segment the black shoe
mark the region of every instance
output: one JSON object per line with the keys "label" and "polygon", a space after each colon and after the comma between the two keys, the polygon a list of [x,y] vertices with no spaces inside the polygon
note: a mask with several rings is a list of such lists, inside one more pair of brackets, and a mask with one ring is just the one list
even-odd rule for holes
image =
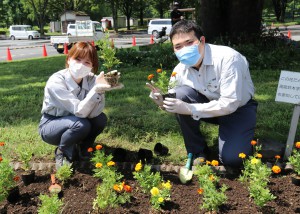
{"label": "black shoe", "polygon": [[55,156],[56,166],[56,170],[59,170],[61,166],[62,167],[64,165],[69,165],[71,166],[72,164],[58,147],[55,150]]}

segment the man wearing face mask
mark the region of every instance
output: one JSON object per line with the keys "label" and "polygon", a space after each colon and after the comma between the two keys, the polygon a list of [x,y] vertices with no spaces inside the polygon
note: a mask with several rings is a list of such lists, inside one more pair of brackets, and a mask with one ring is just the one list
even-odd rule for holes
{"label": "man wearing face mask", "polygon": [[205,38],[200,28],[193,21],[183,20],[174,25],[170,33],[170,38],[172,42],[174,51],[180,63],[175,68],[177,85],[175,89],[176,93],[176,98],[167,98],[163,100],[161,95],[157,89],[151,86],[150,98],[161,108],[168,112],[174,113],[181,128],[187,153],[192,153],[194,158],[194,164],[199,164],[202,160],[207,158],[207,154],[208,148],[200,129],[200,123],[203,121],[219,125],[219,158],[225,167],[232,168],[237,168],[242,166],[242,160],[239,156],[239,153],[251,154],[252,150],[251,145],[256,124],[256,118],[257,102],[253,100],[254,92],[254,86],[250,75],[248,63],[245,57],[236,51],[229,47],[214,45],[205,43]]}
{"label": "man wearing face mask", "polygon": [[[102,132],[105,127],[107,122],[107,118],[103,111],[105,104],[105,92],[112,90],[117,88],[113,88],[105,81],[103,71],[97,77],[98,65],[98,57],[96,49],[92,45],[87,42],[78,42],[71,49],[66,59],[66,68],[57,72],[50,76],[45,86],[43,104],[41,112],[42,116],[39,126],[39,132],[42,138],[46,143],[57,146],[55,150],[56,170],[65,164],[71,164],[74,160],[75,153],[78,149],[80,159],[86,160],[90,157],[87,149],[92,146],[97,136]],[[121,88],[121,84],[118,88]]]}

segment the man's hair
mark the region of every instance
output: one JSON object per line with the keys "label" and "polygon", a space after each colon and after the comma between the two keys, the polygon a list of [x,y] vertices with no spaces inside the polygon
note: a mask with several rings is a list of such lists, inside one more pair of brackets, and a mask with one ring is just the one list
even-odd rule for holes
{"label": "man's hair", "polygon": [[173,25],[172,29],[171,30],[170,35],[169,35],[172,42],[172,40],[173,36],[177,34],[182,34],[182,33],[186,34],[187,33],[194,32],[195,36],[200,40],[200,37],[203,36],[203,33],[200,27],[194,21],[190,20],[184,20],[186,19],[182,20]]}

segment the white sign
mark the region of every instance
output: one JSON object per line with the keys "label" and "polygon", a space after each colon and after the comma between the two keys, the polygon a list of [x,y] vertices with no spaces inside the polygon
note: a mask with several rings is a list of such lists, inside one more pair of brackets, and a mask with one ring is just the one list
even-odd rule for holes
{"label": "white sign", "polygon": [[278,85],[275,101],[296,104],[300,105],[300,72],[284,71],[284,69],[281,73]]}

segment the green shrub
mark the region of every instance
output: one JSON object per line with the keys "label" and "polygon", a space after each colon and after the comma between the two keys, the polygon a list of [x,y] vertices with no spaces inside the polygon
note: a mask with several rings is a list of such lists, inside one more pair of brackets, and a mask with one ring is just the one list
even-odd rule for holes
{"label": "green shrub", "polygon": [[53,194],[50,196],[41,194],[39,197],[40,201],[41,199],[41,204],[39,205],[38,212],[40,214],[55,214],[59,213],[60,210],[63,205],[63,201],[59,199],[57,194]]}

